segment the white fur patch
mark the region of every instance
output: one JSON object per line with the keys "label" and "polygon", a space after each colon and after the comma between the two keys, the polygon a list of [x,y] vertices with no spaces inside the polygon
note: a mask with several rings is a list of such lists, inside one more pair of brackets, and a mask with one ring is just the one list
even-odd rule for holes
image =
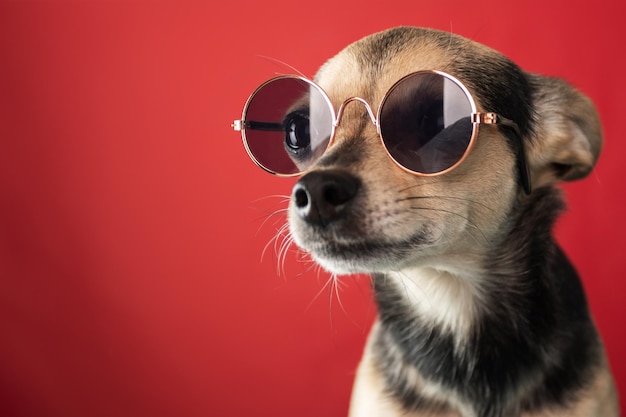
{"label": "white fur patch", "polygon": [[419,316],[453,333],[458,337],[457,343],[460,343],[469,332],[481,309],[483,302],[483,295],[481,289],[481,275],[480,270],[469,263],[464,264],[466,268],[451,268],[448,261],[445,268],[434,266],[418,267],[388,274],[396,283],[401,291],[405,293],[408,301]]}

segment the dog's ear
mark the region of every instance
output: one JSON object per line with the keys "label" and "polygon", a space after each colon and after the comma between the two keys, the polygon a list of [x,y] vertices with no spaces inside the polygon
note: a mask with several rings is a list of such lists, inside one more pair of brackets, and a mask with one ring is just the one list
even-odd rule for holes
{"label": "dog's ear", "polygon": [[534,89],[533,102],[536,112],[535,136],[528,146],[527,155],[534,189],[560,181],[570,181],[582,178],[589,174],[597,162],[602,146],[602,131],[598,114],[591,100],[561,79],[528,74],[529,80]]}

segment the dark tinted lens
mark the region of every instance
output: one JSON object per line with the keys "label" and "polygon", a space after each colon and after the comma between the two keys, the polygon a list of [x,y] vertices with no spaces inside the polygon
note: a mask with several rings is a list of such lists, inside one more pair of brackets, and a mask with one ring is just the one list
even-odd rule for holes
{"label": "dark tinted lens", "polygon": [[309,168],[325,151],[333,131],[333,111],[324,94],[312,84],[302,79],[289,77],[272,79],[257,90],[247,105],[244,117],[245,139],[248,150],[257,163],[267,170],[279,174],[287,175],[296,174]]}
{"label": "dark tinted lens", "polygon": [[426,174],[433,174],[449,169],[462,159],[470,144],[473,128],[471,121],[472,105],[468,96],[458,84],[442,75],[434,73],[416,73],[405,78],[392,87],[382,105],[380,115],[381,136],[390,155],[401,165],[413,171]]}

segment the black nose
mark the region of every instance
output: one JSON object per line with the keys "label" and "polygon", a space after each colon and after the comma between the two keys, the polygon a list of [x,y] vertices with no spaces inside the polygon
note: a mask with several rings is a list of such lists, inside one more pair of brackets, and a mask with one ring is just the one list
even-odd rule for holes
{"label": "black nose", "polygon": [[302,219],[312,224],[324,226],[338,219],[346,206],[356,195],[360,186],[360,180],[347,172],[340,170],[328,170],[324,171],[313,171],[303,176],[294,186],[292,198],[298,214]]}

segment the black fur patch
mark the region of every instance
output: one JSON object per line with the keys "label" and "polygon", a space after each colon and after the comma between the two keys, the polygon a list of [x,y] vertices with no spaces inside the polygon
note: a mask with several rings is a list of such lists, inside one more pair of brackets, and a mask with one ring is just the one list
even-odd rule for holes
{"label": "black fur patch", "polygon": [[488,285],[488,306],[474,325],[469,340],[460,349],[456,347],[452,335],[417,316],[403,294],[382,275],[375,276],[374,283],[382,330],[375,345],[379,369],[385,378],[388,391],[408,410],[445,409],[445,405],[425,399],[404,372],[403,367],[413,367],[426,380],[436,382],[472,407],[480,417],[516,416],[523,411],[531,412],[541,408],[563,406],[590,378],[590,373],[598,364],[600,343],[589,314],[581,283],[574,269],[550,236],[553,221],[562,208],[560,193],[554,188],[544,188],[533,193],[523,206],[516,209],[519,214],[512,224],[507,238],[496,246],[485,267],[490,274],[483,279]]}

